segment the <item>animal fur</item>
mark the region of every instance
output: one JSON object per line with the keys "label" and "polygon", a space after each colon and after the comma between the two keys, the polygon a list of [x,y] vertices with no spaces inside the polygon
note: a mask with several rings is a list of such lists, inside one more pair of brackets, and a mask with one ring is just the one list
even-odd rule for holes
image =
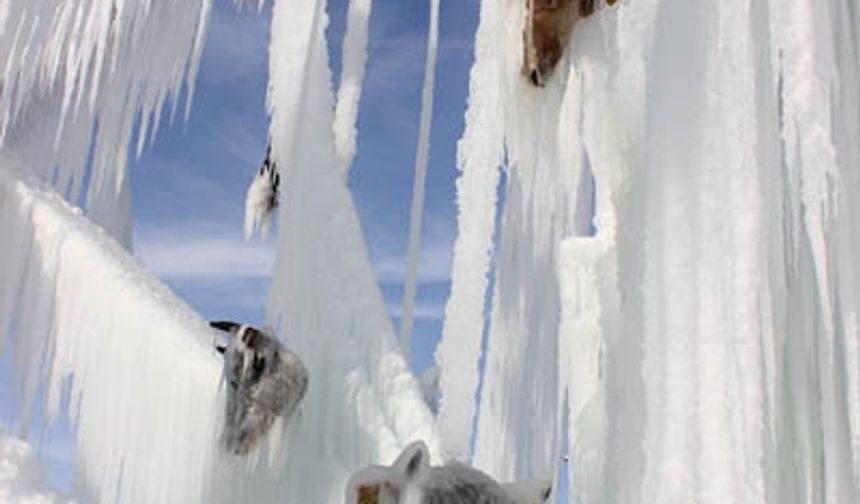
{"label": "animal fur", "polygon": [[307,370],[299,358],[280,344],[270,330],[262,330],[233,322],[221,321],[210,323],[213,327],[232,333],[232,339],[226,347],[217,347],[224,356],[224,375],[227,386],[227,396],[222,443],[228,451],[240,455],[248,454],[269,431],[277,417],[290,418],[295,412],[307,389],[308,375]]}
{"label": "animal fur", "polygon": [[450,463],[443,466],[431,467],[428,450],[422,441],[417,441],[407,447],[391,467],[371,466],[355,474],[349,482],[346,497],[346,504],[544,504],[551,496],[551,485],[545,481],[526,482],[513,485],[500,484],[479,470],[457,463]]}
{"label": "animal fur", "polygon": [[[595,11],[597,0],[526,0],[526,20],[523,33],[524,43],[523,73],[535,86],[542,87],[551,76],[569,43],[575,23],[581,18],[589,16]],[[608,5],[614,5],[617,0],[605,0]]]}

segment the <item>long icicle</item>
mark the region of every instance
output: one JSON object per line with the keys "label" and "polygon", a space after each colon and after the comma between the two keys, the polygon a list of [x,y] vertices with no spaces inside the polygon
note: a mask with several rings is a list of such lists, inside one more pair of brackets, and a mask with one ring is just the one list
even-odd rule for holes
{"label": "long icicle", "polygon": [[362,91],[362,85],[367,58],[368,28],[369,19],[372,9],[372,0],[350,0],[347,18],[347,27],[343,42],[341,76],[337,97],[334,121],[334,130],[337,159],[341,171],[345,174],[350,170],[356,151],[356,145],[358,106]]}
{"label": "long icicle", "polygon": [[412,207],[410,217],[410,231],[407,258],[407,266],[405,280],[400,335],[401,348],[408,361],[410,354],[414,317],[414,303],[417,287],[418,261],[420,250],[421,230],[425,196],[426,175],[429,152],[430,129],[432,120],[433,98],[435,75],[435,66],[438,42],[438,28],[439,0],[431,0],[430,22],[422,97],[422,107],[418,143],[416,152]]}

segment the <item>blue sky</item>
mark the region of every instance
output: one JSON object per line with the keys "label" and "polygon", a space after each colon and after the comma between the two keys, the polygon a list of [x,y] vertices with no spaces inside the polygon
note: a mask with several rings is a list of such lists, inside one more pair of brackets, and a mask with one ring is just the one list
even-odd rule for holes
{"label": "blue sky", "polygon": [[[236,9],[231,1],[215,0],[189,122],[161,125],[154,143],[131,163],[135,255],[203,316],[259,322],[263,319],[274,240],[245,243],[242,234],[245,191],[265,152],[269,120],[265,109],[271,7]],[[399,321],[412,186],[429,15],[429,0],[376,0],[371,18],[368,62],[359,114],[358,150],[350,181],[374,265],[395,326]],[[431,364],[442,326],[442,317],[450,286],[450,268],[456,221],[454,181],[458,173],[455,164],[456,142],[462,132],[474,33],[478,14],[478,0],[441,2],[440,34],[422,250],[413,347],[413,368],[419,372]],[[63,421],[45,443],[38,443],[49,483],[60,490],[71,490],[73,448],[68,425]],[[347,0],[330,0],[328,33],[335,84],[339,75],[341,41],[345,25]],[[18,401],[12,386],[0,386],[0,428],[14,429]],[[5,352],[5,362],[0,364],[0,383],[11,384],[9,352]]]}

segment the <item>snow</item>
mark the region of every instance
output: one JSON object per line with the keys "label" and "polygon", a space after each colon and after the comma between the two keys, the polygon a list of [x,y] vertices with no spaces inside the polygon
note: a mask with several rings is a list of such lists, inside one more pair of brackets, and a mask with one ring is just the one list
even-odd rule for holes
{"label": "snow", "polygon": [[406,273],[404,283],[403,306],[399,339],[402,350],[408,361],[411,352],[411,345],[414,317],[414,304],[417,286],[423,211],[424,207],[427,166],[429,154],[430,131],[432,119],[436,57],[438,44],[439,0],[431,0],[430,13],[430,21],[422,96],[422,106],[415,162],[415,168],[407,259]]}
{"label": "snow", "polygon": [[86,189],[86,206],[89,216],[127,246],[131,245],[129,185],[126,167],[133,132],[137,131],[137,154],[154,135],[161,121],[162,110],[169,104],[171,121],[180,105],[180,94],[184,87],[186,115],[189,111],[212,0],[169,0],[153,2],[114,0],[11,0],[4,2],[0,38],[0,68],[3,72],[0,106],[0,142],[5,149],[15,152],[41,179],[53,182],[58,191],[76,202],[82,189]]}
{"label": "snow", "polygon": [[59,496],[43,489],[41,468],[35,458],[32,448],[25,442],[0,432],[0,502],[7,504],[75,504],[72,500]]}

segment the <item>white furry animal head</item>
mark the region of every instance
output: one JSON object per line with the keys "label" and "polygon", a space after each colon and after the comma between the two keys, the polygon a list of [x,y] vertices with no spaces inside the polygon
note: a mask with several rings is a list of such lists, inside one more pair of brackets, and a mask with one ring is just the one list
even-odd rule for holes
{"label": "white furry animal head", "polygon": [[391,467],[379,466],[372,466],[355,473],[347,485],[346,504],[399,504],[405,501],[405,494],[417,483],[424,479],[430,468],[429,452],[425,444],[421,441],[416,441],[407,446],[399,456]]}
{"label": "white furry animal head", "polygon": [[528,482],[502,485],[479,470],[457,463],[453,463],[438,467],[431,467],[427,447],[423,442],[418,441],[409,445],[397,459],[391,467],[373,466],[357,472],[350,480],[346,494],[346,504],[544,504],[551,494],[551,485],[547,482]]}
{"label": "white furry animal head", "polygon": [[227,396],[224,430],[222,434],[222,442],[229,451],[238,454],[248,453],[269,430],[277,417],[291,418],[308,388],[308,372],[299,358],[280,344],[271,331],[227,321],[210,322],[213,327],[231,333],[232,338],[227,346],[218,348],[224,355],[224,374],[227,384]]}
{"label": "white furry animal head", "polygon": [[265,160],[249,186],[246,194],[244,231],[246,240],[250,240],[251,236],[256,229],[260,230],[261,236],[266,239],[273,215],[279,203],[279,195],[280,175],[277,170],[277,165],[271,158],[271,148],[269,148]]}

